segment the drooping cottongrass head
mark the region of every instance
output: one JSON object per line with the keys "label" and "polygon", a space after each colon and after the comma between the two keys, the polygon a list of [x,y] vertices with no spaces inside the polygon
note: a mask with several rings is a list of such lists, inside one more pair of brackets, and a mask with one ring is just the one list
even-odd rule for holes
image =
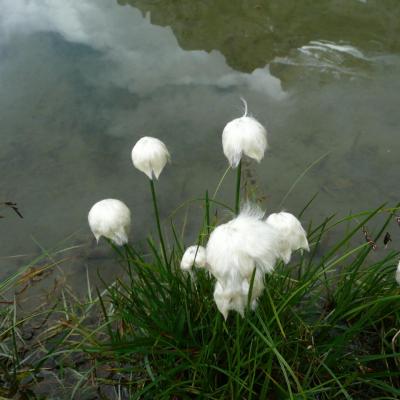
{"label": "drooping cottongrass head", "polygon": [[189,247],[185,251],[180,264],[181,269],[185,271],[190,271],[194,265],[197,268],[206,268],[206,252],[205,248],[201,246],[194,245]]}
{"label": "drooping cottongrass head", "polygon": [[[251,290],[251,296],[250,303],[252,310],[256,309],[258,303],[258,299],[261,295],[264,290],[265,285],[264,284],[264,274],[258,269],[256,269],[252,287]],[[250,290],[251,281],[245,280],[242,283],[242,294],[245,298],[247,303]]]}
{"label": "drooping cottongrass head", "polygon": [[214,300],[216,304],[218,309],[226,320],[228,316],[229,310],[235,310],[233,304],[233,300],[235,292],[230,288],[224,288],[218,280],[215,285],[214,294]]}
{"label": "drooping cottongrass head", "polygon": [[229,162],[232,168],[236,168],[244,154],[260,163],[267,148],[267,130],[254,118],[247,115],[247,103],[242,99],[245,105],[245,111],[244,115],[229,122],[225,127],[222,134],[223,151]]}
{"label": "drooping cottongrass head", "polygon": [[[243,318],[246,305],[247,307],[251,283],[248,279],[243,279],[239,282],[235,282],[223,283],[217,280],[214,289],[214,300],[218,309],[222,314],[226,320],[230,310],[237,311]],[[256,269],[251,293],[250,304],[253,311],[257,306],[257,302],[264,289],[264,282],[263,275],[260,270]]]}
{"label": "drooping cottongrass head", "polygon": [[239,215],[230,221],[217,227],[211,234],[206,248],[207,254],[207,261],[209,265],[210,272],[219,280],[224,281],[234,273],[244,278],[250,278],[256,264],[264,274],[273,270],[278,254],[275,249],[276,231],[265,223],[263,219],[264,214],[258,207],[246,204],[242,209]]}
{"label": "drooping cottongrass head", "polygon": [[210,236],[206,250],[208,269],[217,280],[214,295],[218,308],[226,319],[228,310],[235,310],[242,314],[246,305],[253,271],[256,269],[251,300],[252,307],[256,308],[257,300],[263,290],[263,274],[272,272],[279,256],[276,244],[279,233],[263,221],[264,214],[259,208],[246,204],[237,217],[226,223],[217,227]]}
{"label": "drooping cottongrass head", "polygon": [[121,201],[116,199],[104,199],[94,204],[90,210],[88,216],[88,220],[90,228],[98,243],[101,236],[105,237],[113,241],[116,245],[121,246],[128,242],[128,237],[131,221],[131,216],[129,208]]}
{"label": "drooping cottongrass head", "polygon": [[292,214],[285,212],[278,213],[273,213],[265,220],[266,224],[275,229],[279,234],[279,239],[277,242],[278,249],[281,259],[287,264],[290,260],[292,251],[303,249],[309,252],[309,246],[306,233],[299,220]]}
{"label": "drooping cottongrass head", "polygon": [[400,260],[399,262],[396,270],[395,277],[395,278],[398,284],[400,285]]}
{"label": "drooping cottongrass head", "polygon": [[149,179],[153,179],[153,174],[157,180],[166,164],[170,159],[170,155],[167,148],[163,142],[156,138],[150,137],[141,137],[133,148],[131,155],[134,166],[139,170],[147,175]]}

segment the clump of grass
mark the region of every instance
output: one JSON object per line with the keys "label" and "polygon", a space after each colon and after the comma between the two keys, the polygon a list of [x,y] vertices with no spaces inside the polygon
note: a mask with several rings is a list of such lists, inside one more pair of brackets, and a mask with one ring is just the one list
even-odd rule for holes
{"label": "clump of grass", "polygon": [[[0,283],[0,396],[2,398],[12,398],[17,395],[23,396],[27,396],[31,393],[30,382],[35,379],[35,369],[32,365],[32,360],[38,352],[38,346],[31,348],[26,344],[33,335],[33,325],[29,326],[29,330],[24,328],[34,321],[41,320],[46,320],[50,310],[36,311],[24,316],[20,317],[15,289],[23,282],[38,272],[33,267],[37,262],[44,261],[42,256],[36,259],[31,263],[21,268]],[[40,269],[41,273],[55,266],[50,263]]]}
{"label": "clump of grass", "polygon": [[[266,289],[255,312],[249,310],[243,318],[232,312],[225,322],[213,301],[214,280],[203,270],[197,270],[195,282],[180,270],[179,265],[184,247],[172,224],[174,241],[168,248],[168,263],[165,263],[161,247],[149,238],[148,245],[151,253],[144,256],[129,245],[119,248],[112,245],[125,272],[120,279],[96,293],[87,277],[87,297],[79,300],[67,287],[55,305],[20,318],[13,297],[1,306],[0,397],[39,398],[50,395],[71,398],[138,398],[241,398],[314,399],[349,398],[366,399],[377,398],[394,399],[400,397],[400,373],[398,367],[400,360],[400,291],[393,277],[399,255],[397,251],[374,252],[371,244],[363,240],[363,227],[387,214],[387,219],[373,237],[375,243],[384,235],[396,209],[380,208],[337,220],[332,217],[317,226],[310,225],[308,231],[311,253],[297,255],[289,266],[278,265],[276,271],[266,278]],[[197,243],[205,244],[216,220],[210,216],[218,205],[206,196],[204,207],[205,212]],[[28,266],[0,284],[1,294],[11,289],[28,270]],[[37,329],[34,339],[26,338],[24,331],[28,325]]]}
{"label": "clump of grass", "polygon": [[[213,280],[205,271],[197,271],[195,282],[179,269],[183,246],[176,234],[167,264],[154,241],[149,240],[150,257],[140,256],[130,245],[116,250],[126,271],[127,280],[120,280],[108,288],[106,298],[100,297],[108,337],[79,346],[97,359],[112,359],[114,372],[118,372],[118,380],[108,379],[106,383],[122,390],[131,398],[247,398],[315,399],[350,398],[364,399],[379,398],[394,399],[400,397],[399,347],[397,340],[400,327],[400,292],[394,278],[398,255],[396,251],[389,251],[379,260],[372,256],[371,244],[359,240],[362,227],[379,215],[389,212],[383,206],[373,211],[351,216],[338,221],[330,217],[320,225],[309,228],[310,254],[299,255],[289,266],[279,265],[274,273],[266,278],[266,289],[255,312],[248,311],[243,319],[232,313],[226,323],[213,302]],[[384,224],[373,239],[378,240],[393,217],[391,209]],[[198,242],[205,242],[212,226],[202,226]],[[339,231],[343,236],[331,245],[326,239],[332,231]],[[204,221],[210,221],[210,203],[206,200]]]}
{"label": "clump of grass", "polygon": [[[95,385],[91,384],[82,391],[82,377],[88,376],[89,364],[87,355],[78,348],[84,339],[87,344],[91,343],[87,330],[94,325],[93,319],[99,315],[98,298],[92,298],[90,281],[88,277],[88,296],[84,299],[78,299],[68,287],[63,288],[60,296],[53,296],[52,301],[25,310],[20,297],[27,297],[30,301],[29,282],[35,282],[41,277],[45,276],[70,258],[65,254],[77,247],[73,246],[50,252],[44,250],[43,254],[11,275],[0,283],[0,398],[37,399],[68,394],[67,399],[78,385],[82,393],[92,392]],[[96,328],[100,330],[104,327],[96,321]]]}
{"label": "clump of grass", "polygon": [[[394,277],[399,253],[389,250],[379,257],[372,253],[376,243],[385,232],[400,206],[389,209],[385,207],[336,220],[332,216],[317,226],[309,225],[308,236],[311,249],[310,254],[298,254],[289,266],[278,264],[275,271],[266,277],[265,290],[255,311],[247,310],[243,319],[239,314],[231,313],[225,322],[213,300],[214,280],[205,269],[196,271],[195,278],[179,269],[184,245],[171,222],[173,241],[168,248],[164,242],[152,180],[152,191],[160,243],[148,239],[149,255],[142,255],[131,244],[118,247],[109,241],[123,267],[124,275],[111,284],[106,284],[102,292],[94,293],[87,277],[87,298],[81,301],[69,290],[62,291],[59,302],[22,319],[18,317],[16,300],[6,301],[5,308],[0,309],[0,397],[40,398],[41,394],[74,398],[184,399],[189,398],[301,399],[370,398],[395,399],[400,397],[400,373],[398,367],[400,360],[400,291]],[[196,244],[205,244],[217,222],[219,207],[234,211],[205,194],[203,223]],[[32,343],[24,338],[23,327],[39,320],[40,332]],[[27,267],[0,284],[0,295],[19,282],[20,276],[28,271]],[[381,228],[374,233],[365,227],[383,214],[388,216]],[[234,212],[238,211],[240,196],[240,166],[238,170]],[[53,262],[51,255],[44,254]]]}

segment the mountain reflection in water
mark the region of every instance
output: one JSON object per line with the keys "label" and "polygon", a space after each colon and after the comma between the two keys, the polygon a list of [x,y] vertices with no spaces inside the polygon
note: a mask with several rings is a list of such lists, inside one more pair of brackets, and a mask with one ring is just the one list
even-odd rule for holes
{"label": "mountain reflection in water", "polygon": [[[87,265],[111,275],[110,260],[98,261],[111,253],[95,246],[87,224],[87,213],[93,203],[103,198],[118,197],[132,208],[133,219],[132,242],[140,243],[154,226],[148,183],[132,166],[130,156],[131,147],[142,135],[157,136],[166,143],[172,155],[172,164],[165,169],[158,185],[161,214],[165,220],[178,205],[189,199],[203,196],[206,189],[213,191],[228,164],[221,150],[221,135],[224,124],[242,113],[240,96],[247,98],[250,112],[268,128],[270,149],[260,165],[251,164],[248,173],[255,182],[269,212],[284,208],[296,214],[317,191],[319,196],[306,218],[320,219],[334,212],[341,214],[377,206],[385,201],[392,203],[398,201],[398,155],[400,151],[400,91],[399,72],[400,4],[397,0],[251,1],[145,1],[73,0],[56,2],[49,0],[12,0],[0,4],[0,167],[2,171],[1,201],[14,200],[25,217],[22,221],[9,215],[0,221],[2,244],[1,257],[26,254],[25,258],[0,259],[1,273],[8,274],[41,251],[40,246],[49,248],[76,231],[74,242],[84,245],[75,263],[65,271],[79,283]],[[195,206],[189,216],[186,239],[189,245],[197,230],[200,207]],[[231,173],[222,187],[219,200],[229,202],[233,199],[233,177]],[[282,200],[298,177],[307,171],[282,205]],[[306,168],[326,154],[313,168]]]}

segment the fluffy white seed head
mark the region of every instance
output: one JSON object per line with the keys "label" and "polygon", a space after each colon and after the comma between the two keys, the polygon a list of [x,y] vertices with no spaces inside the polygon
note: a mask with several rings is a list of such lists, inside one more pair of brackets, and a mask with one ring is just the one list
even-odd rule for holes
{"label": "fluffy white seed head", "polygon": [[[254,311],[257,306],[258,299],[261,295],[263,291],[265,286],[264,283],[264,277],[262,273],[259,269],[256,269],[251,294],[251,307]],[[250,290],[251,281],[246,280],[242,282],[242,292],[246,299],[246,304],[247,304],[249,292]]]}
{"label": "fluffy white seed head", "polygon": [[237,167],[243,155],[244,154],[260,163],[267,148],[267,130],[256,119],[250,116],[247,116],[247,105],[244,101],[246,110],[244,115],[229,122],[225,127],[222,134],[223,151],[230,164],[233,168]]}
{"label": "fluffy white seed head", "polygon": [[278,254],[275,249],[276,235],[276,231],[262,220],[264,213],[258,208],[246,205],[237,217],[226,223],[217,227],[211,234],[206,248],[207,254],[207,261],[209,265],[210,272],[215,276],[217,280],[224,281],[228,279],[239,279],[243,278],[250,279],[255,266],[260,267],[263,273],[267,273],[273,270]]}
{"label": "fluffy white seed head", "polygon": [[216,304],[218,309],[224,317],[225,321],[227,319],[229,311],[233,309],[231,305],[231,297],[230,292],[224,290],[224,289],[221,284],[217,281],[215,286],[214,293],[214,300]]}
{"label": "fluffy white seed head", "polygon": [[251,279],[254,269],[256,269],[251,301],[252,308],[256,307],[258,298],[264,289],[263,274],[272,272],[279,256],[278,250],[276,245],[279,233],[263,221],[264,214],[259,208],[246,205],[237,217],[215,229],[210,236],[206,250],[208,269],[218,282],[215,289],[214,296],[218,309],[225,316],[229,310],[235,310],[243,314],[247,301]]}
{"label": "fluffy white seed head", "polygon": [[[238,282],[234,285],[230,284],[225,285],[219,281],[216,282],[214,293],[214,299],[218,309],[223,315],[226,321],[229,311],[232,310],[238,312],[243,317],[246,306],[247,306],[251,282],[246,279],[242,279],[242,281]],[[264,283],[262,273],[256,269],[253,285],[251,293],[250,306],[254,311],[257,306],[257,302],[264,289]]]}
{"label": "fluffy white seed head", "polygon": [[298,219],[292,214],[284,212],[270,214],[265,222],[269,226],[276,230],[278,234],[277,247],[281,259],[287,264],[290,260],[292,251],[303,249],[309,252],[309,246],[306,233]]}
{"label": "fluffy white seed head", "polygon": [[116,199],[106,199],[98,202],[93,205],[89,212],[88,217],[89,226],[98,242],[101,236],[105,237],[111,240],[117,245],[122,246],[128,242],[128,237],[131,221],[130,209],[121,201]]}
{"label": "fluffy white seed head", "polygon": [[187,248],[182,258],[180,266],[182,270],[186,271],[190,271],[194,265],[196,268],[206,268],[206,251],[204,247],[195,245]]}
{"label": "fluffy white seed head", "polygon": [[398,284],[400,285],[400,260],[399,262],[396,270],[395,277],[395,278]]}
{"label": "fluffy white seed head", "polygon": [[226,320],[230,310],[236,311],[240,313],[243,318],[244,312],[247,302],[247,296],[244,295],[241,283],[235,286],[229,285],[225,285],[217,280],[214,291],[214,300],[216,304],[218,309],[222,314]]}
{"label": "fluffy white seed head", "polygon": [[132,161],[135,167],[146,174],[151,179],[153,179],[153,174],[157,180],[166,164],[170,159],[170,155],[164,143],[157,138],[149,137],[142,137],[134,146],[131,153]]}

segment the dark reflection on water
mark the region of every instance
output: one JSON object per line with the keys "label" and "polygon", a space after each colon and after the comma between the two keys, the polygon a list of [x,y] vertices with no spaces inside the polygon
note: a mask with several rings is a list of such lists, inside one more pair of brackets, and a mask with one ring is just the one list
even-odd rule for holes
{"label": "dark reflection on water", "polygon": [[[1,256],[28,254],[26,258],[0,259],[2,274],[8,274],[39,251],[41,245],[48,249],[75,231],[73,243],[84,244],[75,261],[65,271],[79,282],[86,266],[100,267],[103,275],[112,274],[107,257],[113,257],[106,249],[96,247],[87,226],[87,213],[93,203],[107,197],[120,198],[131,207],[133,215],[132,241],[139,242],[154,228],[149,188],[145,176],[132,168],[130,157],[131,146],[143,135],[157,136],[165,142],[172,154],[172,164],[165,169],[157,186],[162,215],[165,219],[180,204],[188,199],[202,196],[207,188],[212,192],[227,165],[221,149],[221,132],[226,122],[242,113],[239,96],[247,98],[251,112],[269,129],[270,150],[260,165],[251,164],[251,175],[255,175],[259,191],[270,211],[283,208],[296,212],[318,191],[320,196],[306,217],[318,219],[334,212],[342,214],[376,206],[385,201],[393,203],[399,199],[398,178],[400,81],[399,32],[399,5],[398,1],[249,2],[224,2],[129,2],[136,7],[126,7],[104,0],[56,2],[15,0],[1,4],[0,23],[0,166],[2,173],[1,200],[17,201],[25,217],[22,221],[10,215],[0,221]],[[188,215],[188,245],[197,230],[200,207],[196,206]],[[233,197],[232,175],[228,175],[218,199],[231,202]],[[315,161],[326,154],[324,158],[307,172],[283,203],[282,199],[299,176]]]}
{"label": "dark reflection on water", "polygon": [[352,0],[320,1],[298,0],[222,0],[218,1],[168,0],[151,1],[143,0],[117,0],[120,5],[130,5],[139,9],[144,13],[150,13],[150,21],[156,25],[171,27],[181,47],[186,50],[219,50],[225,57],[228,65],[237,70],[248,72],[264,66],[276,57],[285,57],[291,49],[295,49],[305,45],[312,40],[324,39],[332,42],[349,41],[354,46],[372,51],[398,52],[400,48],[400,3],[396,0],[374,0],[362,1]]}

